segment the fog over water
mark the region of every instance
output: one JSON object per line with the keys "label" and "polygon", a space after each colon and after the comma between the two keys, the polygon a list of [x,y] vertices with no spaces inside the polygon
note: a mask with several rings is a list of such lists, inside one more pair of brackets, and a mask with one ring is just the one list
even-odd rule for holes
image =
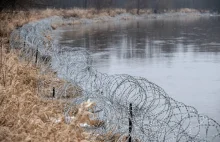
{"label": "fog over water", "polygon": [[93,58],[93,65],[101,72],[111,74],[126,74],[144,77],[160,86],[166,91],[168,95],[172,97],[176,100],[195,107],[200,113],[210,116],[220,123],[220,17],[177,17],[175,18],[144,19],[136,21],[122,21],[106,23],[100,23],[85,25],[79,25],[71,27],[64,27],[55,31],[60,44],[74,48],[79,47],[89,50]]}

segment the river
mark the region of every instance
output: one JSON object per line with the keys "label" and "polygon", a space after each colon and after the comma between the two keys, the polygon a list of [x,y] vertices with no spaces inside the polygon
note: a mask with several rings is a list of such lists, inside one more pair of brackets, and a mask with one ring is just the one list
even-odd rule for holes
{"label": "river", "polygon": [[78,47],[88,50],[91,54],[93,58],[93,66],[101,72],[111,74],[127,74],[135,76],[140,76],[146,78],[150,81],[162,87],[167,93],[170,96],[176,100],[196,108],[200,114],[204,114],[214,119],[220,123],[220,17],[209,16],[199,17],[192,17],[182,16],[184,17],[155,18],[149,19],[122,21],[103,23],[77,25],[59,28],[59,29],[55,31],[59,38],[57,38],[60,44],[64,46],[68,46],[73,48]]}

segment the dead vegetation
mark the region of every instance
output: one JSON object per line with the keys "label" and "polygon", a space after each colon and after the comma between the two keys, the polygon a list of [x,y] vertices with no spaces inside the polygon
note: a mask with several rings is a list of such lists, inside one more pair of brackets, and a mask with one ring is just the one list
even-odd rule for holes
{"label": "dead vegetation", "polygon": [[[4,142],[15,141],[85,141],[90,137],[89,133],[84,132],[83,128],[80,127],[80,123],[76,123],[82,118],[76,116],[70,124],[65,124],[63,114],[64,104],[62,101],[54,100],[45,100],[37,95],[37,81],[40,79],[50,79],[51,74],[43,76],[39,76],[39,69],[31,65],[24,62],[19,61],[16,54],[12,52],[6,54],[4,48],[3,49],[4,44],[2,44],[1,49],[1,64],[0,68],[1,72],[0,77],[0,110],[1,108],[0,117],[0,141],[6,141]],[[86,111],[80,111],[82,117]],[[83,123],[82,119],[79,121]],[[54,120],[60,120],[58,121],[52,121]]]}
{"label": "dead vegetation", "polygon": [[[38,81],[43,80],[46,82],[53,82],[58,86],[64,84],[65,81],[58,79],[54,73],[50,72],[44,75],[39,74],[39,68],[33,65],[28,62],[23,61],[23,62],[18,59],[19,51],[9,51],[9,35],[11,30],[28,22],[31,20],[25,17],[27,13],[23,12],[18,12],[20,13],[15,13],[10,16],[10,14],[0,14],[2,19],[1,24],[1,29],[0,60],[0,110],[1,108],[0,117],[0,141],[6,142],[15,141],[71,141],[86,142],[92,139],[90,134],[84,131],[80,124],[85,122],[78,116],[84,116],[84,121],[85,120],[90,120],[89,118],[85,119],[85,118],[89,116],[85,108],[81,111],[75,114],[76,115],[70,122],[70,124],[66,124],[64,120],[63,110],[66,104],[61,101],[53,99],[43,99],[43,97],[38,95]],[[75,97],[75,94],[71,94],[74,88],[70,87],[69,91],[67,90],[69,97]],[[48,94],[51,90],[50,86],[45,85],[43,89],[48,90],[44,93]],[[79,109],[78,107],[73,109]],[[69,114],[73,116],[74,114]]]}

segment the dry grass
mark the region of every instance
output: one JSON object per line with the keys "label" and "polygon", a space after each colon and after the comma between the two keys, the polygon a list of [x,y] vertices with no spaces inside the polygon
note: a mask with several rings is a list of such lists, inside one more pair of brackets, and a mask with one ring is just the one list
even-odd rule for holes
{"label": "dry grass", "polygon": [[[80,116],[88,117],[86,121],[90,120],[86,109],[81,106],[79,109],[82,109],[75,117],[71,122],[71,124],[67,124],[64,122],[63,113],[64,105],[61,101],[55,100],[44,100],[37,96],[37,82],[39,79],[50,79],[51,74],[43,76],[39,76],[39,69],[33,66],[25,64],[25,62],[21,63],[18,59],[16,54],[12,53],[5,53],[4,49],[6,48],[1,48],[1,62],[0,71],[1,69],[0,78],[0,120],[0,141],[39,141],[88,141],[90,134],[85,132],[80,126],[80,124],[85,122]],[[53,120],[59,120],[58,122]]]}
{"label": "dry grass", "polygon": [[[40,76],[38,68],[26,62],[22,62],[18,60],[18,52],[16,53],[8,50],[9,48],[9,33],[15,28],[31,21],[48,16],[52,16],[50,14],[46,14],[43,16],[32,15],[28,12],[8,13],[0,13],[1,24],[0,58],[0,126],[0,141],[6,141],[4,142],[15,141],[81,141],[83,142],[90,141],[90,134],[85,132],[83,128],[80,127],[80,123],[88,122],[90,119],[86,108],[77,108],[82,110],[75,114],[76,115],[69,125],[65,123],[63,114],[64,106],[63,101],[53,100],[44,100],[38,96],[38,86],[37,82],[40,80],[44,80],[46,82],[54,82],[58,86],[64,84],[65,81],[56,78],[54,73],[51,72]],[[70,94],[74,88],[70,88],[69,93],[70,98],[76,94]],[[50,88],[45,85],[44,89],[48,91],[47,94],[49,94]],[[83,120],[80,116],[84,116]]]}

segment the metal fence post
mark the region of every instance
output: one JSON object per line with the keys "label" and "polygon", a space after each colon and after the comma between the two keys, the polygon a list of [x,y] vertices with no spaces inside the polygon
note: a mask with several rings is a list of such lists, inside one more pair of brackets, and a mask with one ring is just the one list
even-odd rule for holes
{"label": "metal fence post", "polygon": [[37,64],[38,56],[38,48],[36,51],[35,62],[35,64]]}
{"label": "metal fence post", "polygon": [[132,103],[130,103],[129,108],[130,117],[129,118],[129,138],[128,142],[131,142],[132,140],[131,136],[132,128],[132,119],[133,115],[132,110]]}
{"label": "metal fence post", "polygon": [[53,87],[53,98],[55,98],[55,87]]}

